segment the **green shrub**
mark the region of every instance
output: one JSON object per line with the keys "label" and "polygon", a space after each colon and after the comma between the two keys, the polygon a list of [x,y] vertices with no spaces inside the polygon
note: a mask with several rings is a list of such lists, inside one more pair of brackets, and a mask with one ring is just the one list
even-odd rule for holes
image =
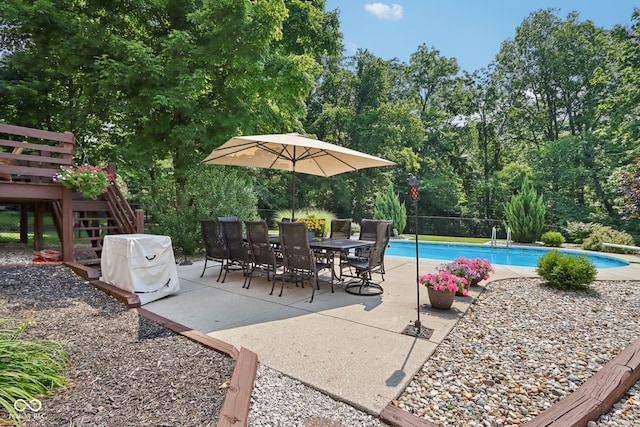
{"label": "green shrub", "polygon": [[579,222],[568,222],[566,228],[569,235],[573,243],[581,244],[593,231],[597,227],[602,225],[598,223],[588,222],[589,223]]}
{"label": "green shrub", "polygon": [[407,221],[406,209],[405,204],[400,202],[399,196],[394,191],[393,183],[389,185],[387,192],[377,196],[375,201],[375,205],[373,219],[378,220],[392,220],[393,222],[392,228],[396,230],[400,234],[403,232]]}
{"label": "green shrub", "polygon": [[30,401],[35,398],[48,395],[55,389],[66,387],[66,381],[62,375],[69,357],[61,348],[59,343],[51,341],[31,341],[22,339],[21,334],[31,323],[26,320],[16,325],[16,321],[8,319],[0,319],[0,357],[2,367],[0,371],[0,405],[19,426],[20,422],[19,416],[13,404],[19,399]]}
{"label": "green shrub", "polygon": [[546,245],[544,246],[558,247],[562,245],[565,241],[565,240],[561,233],[553,231],[549,231],[544,233],[541,237],[541,241]]}
{"label": "green shrub", "polygon": [[548,285],[559,289],[568,290],[581,290],[586,288],[588,284],[592,283],[596,276],[597,272],[594,264],[584,256],[575,256],[561,253],[555,249],[539,258],[537,265],[537,273],[546,280]]}
{"label": "green shrub", "polygon": [[633,237],[629,234],[625,232],[615,230],[608,226],[597,225],[593,231],[582,243],[582,249],[596,251],[615,253],[631,253],[635,252],[625,249],[608,247],[603,245],[603,243],[610,243],[631,246],[635,245]]}
{"label": "green shrub", "polygon": [[520,192],[512,197],[510,201],[505,206],[506,227],[511,227],[512,237],[515,242],[530,243],[536,241],[540,235],[544,224],[545,209],[542,196],[538,196],[535,190],[526,177],[524,178]]}
{"label": "green shrub", "polygon": [[147,225],[149,233],[167,235],[171,237],[173,247],[184,254],[186,264],[188,255],[193,255],[202,248],[200,220],[229,216],[237,216],[241,221],[257,219],[257,198],[249,177],[240,168],[203,165],[199,165],[188,171],[186,183],[182,189],[170,173],[158,173],[145,197],[146,209],[153,220]]}

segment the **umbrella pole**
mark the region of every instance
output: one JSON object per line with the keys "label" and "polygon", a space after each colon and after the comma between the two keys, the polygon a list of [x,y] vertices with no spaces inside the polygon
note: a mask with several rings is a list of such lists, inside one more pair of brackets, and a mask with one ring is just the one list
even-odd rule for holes
{"label": "umbrella pole", "polygon": [[293,164],[292,181],[292,202],[291,221],[294,222],[295,220],[295,163]]}

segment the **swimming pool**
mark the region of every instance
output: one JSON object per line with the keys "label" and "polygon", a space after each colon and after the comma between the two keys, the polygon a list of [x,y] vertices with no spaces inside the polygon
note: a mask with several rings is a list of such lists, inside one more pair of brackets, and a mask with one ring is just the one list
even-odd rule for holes
{"label": "swimming pool", "polygon": [[[538,259],[552,248],[545,248],[522,246],[495,246],[475,244],[469,244],[438,242],[428,242],[420,241],[419,246],[419,254],[420,258],[449,261],[459,256],[474,258],[478,257],[489,259],[491,263],[511,266],[536,267]],[[606,268],[621,267],[631,264],[624,259],[592,252],[559,249],[562,253],[574,255],[586,255],[594,264],[596,268]],[[415,241],[407,240],[391,240],[390,245],[385,254],[390,256],[415,257]]]}

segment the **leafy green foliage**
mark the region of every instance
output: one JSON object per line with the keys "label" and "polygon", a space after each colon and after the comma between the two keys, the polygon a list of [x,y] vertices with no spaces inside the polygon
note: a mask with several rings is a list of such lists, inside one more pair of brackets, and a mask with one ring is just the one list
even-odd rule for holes
{"label": "leafy green foliage", "polygon": [[544,222],[545,209],[542,196],[538,196],[535,190],[526,177],[523,181],[520,192],[512,197],[510,201],[505,206],[505,215],[507,226],[511,228],[513,240],[517,242],[528,243],[536,241],[541,233]]}
{"label": "leafy green foliage", "polygon": [[399,234],[403,232],[407,222],[406,209],[405,204],[400,202],[399,196],[394,191],[393,184],[390,184],[386,193],[381,194],[376,197],[373,219],[380,220],[392,220],[393,222],[392,228],[397,230]]}
{"label": "leafy green foliage", "polygon": [[[517,190],[526,174],[545,198],[545,220],[552,225],[596,220],[609,225],[634,214],[634,160],[640,148],[640,44],[640,11],[632,11],[631,25],[602,29],[572,13],[561,17],[556,9],[542,9],[527,16],[503,44],[494,64],[472,73],[460,73],[456,58],[445,58],[435,47],[419,46],[407,63],[382,60],[364,49],[344,59],[337,10],[327,12],[325,0],[226,0],[199,2],[144,2],[144,7],[133,7],[131,1],[12,1],[0,2],[0,35],[4,48],[0,65],[0,118],[3,122],[75,133],[80,164],[118,161],[119,173],[129,176],[132,200],[145,198],[134,188],[164,173],[172,178],[179,192],[185,192],[187,171],[228,138],[237,134],[278,133],[296,129],[330,142],[393,160],[399,166],[358,171],[330,178],[300,177],[295,205],[319,207],[356,220],[374,215],[375,199],[390,180],[400,189],[409,170],[420,178],[420,215],[461,216],[502,219],[504,204]],[[270,172],[252,171],[261,208],[276,209],[287,205],[289,180]],[[607,178],[628,164],[633,173],[616,182]],[[190,196],[163,202],[189,204]],[[400,201],[409,202],[400,191]]]}
{"label": "leafy green foliage", "polygon": [[623,213],[629,217],[640,217],[640,158],[636,158],[633,163],[629,165],[620,173],[618,186],[622,195],[621,199]]}
{"label": "leafy green foliage", "polygon": [[62,374],[68,361],[68,356],[62,349],[60,343],[52,341],[38,341],[26,340],[21,337],[22,332],[32,324],[27,320],[20,323],[10,319],[0,319],[0,382],[0,407],[4,409],[15,422],[19,423],[19,415],[16,411],[14,404],[17,399],[23,399],[29,401],[40,396],[48,395],[57,388],[64,388],[67,384]]}
{"label": "leafy green foliage", "polygon": [[539,258],[537,266],[537,273],[548,282],[550,286],[565,290],[579,290],[583,289],[595,279],[597,272],[594,264],[584,256],[575,256],[561,253],[555,249]]}
{"label": "leafy green foliage", "polygon": [[558,247],[562,245],[565,241],[565,240],[561,233],[553,231],[549,231],[542,234],[540,240],[547,246]]}
{"label": "leafy green foliage", "polygon": [[595,223],[591,222],[568,222],[566,228],[569,235],[574,243],[580,244],[594,231],[596,227],[602,226],[602,224]]}
{"label": "leafy green foliage", "polygon": [[616,253],[630,253],[634,252],[627,249],[603,246],[603,243],[610,243],[629,246],[634,246],[635,244],[632,236],[625,232],[616,230],[609,226],[597,225],[589,236],[582,243],[582,249],[596,251]]}
{"label": "leafy green foliage", "polygon": [[252,220],[257,218],[257,200],[249,180],[241,169],[232,167],[199,165],[187,173],[188,179],[184,189],[174,183],[170,176],[161,174],[159,179],[151,183],[149,191],[144,198],[148,206],[146,210],[154,213],[153,221],[149,228],[155,233],[169,235],[174,246],[182,251],[185,256],[195,254],[198,249],[202,248],[199,220],[225,216],[235,216],[243,220]]}

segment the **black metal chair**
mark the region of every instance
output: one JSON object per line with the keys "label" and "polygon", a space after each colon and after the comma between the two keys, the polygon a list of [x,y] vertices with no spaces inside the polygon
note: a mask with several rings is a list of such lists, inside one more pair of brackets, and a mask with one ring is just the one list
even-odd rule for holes
{"label": "black metal chair", "polygon": [[352,219],[333,219],[331,222],[330,238],[334,238],[351,239],[351,229]]}
{"label": "black metal chair", "polygon": [[224,267],[225,261],[228,257],[228,253],[226,249],[219,224],[218,220],[212,219],[214,220],[201,220],[201,232],[202,238],[205,248],[205,262],[201,277],[204,275],[208,261],[212,261],[220,263],[220,270],[216,281],[219,281]]}
{"label": "black metal chair", "polygon": [[248,247],[244,241],[242,233],[242,223],[235,218],[218,218],[221,228],[225,246],[227,250],[227,261],[223,267],[224,273],[222,281],[223,284],[229,271],[236,271],[241,270],[246,276],[249,258]]}
{"label": "black metal chair", "polygon": [[249,289],[253,275],[256,269],[262,268],[267,270],[267,280],[270,280],[270,272],[273,271],[273,282],[275,282],[275,273],[277,268],[282,265],[281,259],[279,260],[273,247],[269,241],[267,221],[245,221],[246,230],[249,252],[249,266],[243,287]]}
{"label": "black metal chair", "polygon": [[[304,273],[310,274],[316,284],[312,286],[312,294],[309,302],[312,302],[315,294],[315,288],[319,289],[318,272],[323,269],[332,267],[329,263],[316,257],[309,245],[308,228],[306,223],[302,222],[279,222],[279,231],[280,247],[283,257],[283,263],[284,271],[281,280],[281,288],[279,296],[282,296],[285,278],[287,276],[292,278],[296,283],[301,282],[302,287],[304,287]],[[271,295],[275,285],[274,280],[272,287]]]}
{"label": "black metal chair", "polygon": [[[388,223],[390,227],[389,230],[391,230],[392,220],[382,220],[362,219],[360,226],[360,231],[359,240],[376,241],[377,239],[378,228],[378,224],[383,223]],[[369,248],[356,250],[356,257],[363,258],[368,258],[369,249]],[[381,267],[382,274],[384,274],[384,263]]]}
{"label": "black metal chair", "polygon": [[375,244],[370,250],[367,257],[350,257],[345,262],[345,266],[355,270],[355,276],[360,280],[347,284],[346,291],[353,294],[362,295],[379,295],[383,293],[383,289],[380,284],[372,281],[374,272],[381,275],[381,281],[384,281],[384,257],[386,249],[389,243],[391,232],[391,221],[379,221],[376,225],[376,235]]}

